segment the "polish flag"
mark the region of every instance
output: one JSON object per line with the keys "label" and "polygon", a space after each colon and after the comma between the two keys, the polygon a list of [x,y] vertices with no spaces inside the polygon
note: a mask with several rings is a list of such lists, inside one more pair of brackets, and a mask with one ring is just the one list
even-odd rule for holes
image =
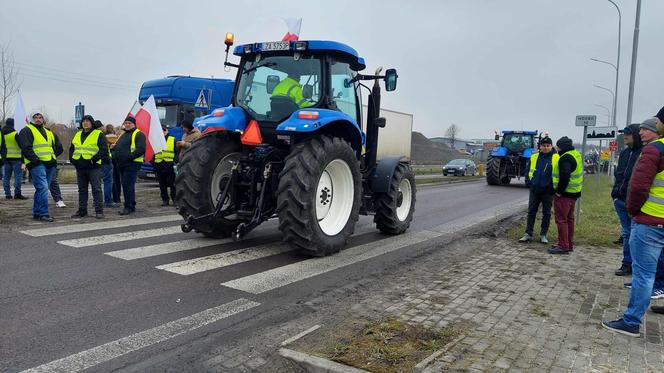
{"label": "polish flag", "polygon": [[284,20],[288,28],[288,32],[283,37],[282,41],[298,41],[300,33],[301,28],[302,18],[289,18]]}
{"label": "polish flag", "polygon": [[17,133],[21,131],[29,122],[29,120],[26,113],[25,108],[22,97],[19,90],[16,97],[16,103],[14,115],[14,127]]}
{"label": "polish flag", "polygon": [[142,107],[133,114],[134,107],[130,112],[129,115],[133,115],[136,120],[136,124],[138,129],[145,134],[147,140],[145,157],[144,158],[146,162],[151,161],[155,153],[158,153],[162,151],[166,148],[166,141],[164,137],[154,97],[151,95]]}

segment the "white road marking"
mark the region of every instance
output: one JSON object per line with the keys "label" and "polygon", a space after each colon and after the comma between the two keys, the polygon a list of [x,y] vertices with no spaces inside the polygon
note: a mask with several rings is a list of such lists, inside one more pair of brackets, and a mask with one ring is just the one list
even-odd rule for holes
{"label": "white road marking", "polygon": [[158,266],[155,268],[182,275],[190,275],[237,264],[280,254],[294,250],[293,248],[284,244],[273,244],[254,247],[249,247],[222,253]]}
{"label": "white road marking", "polygon": [[37,237],[91,231],[103,229],[109,229],[127,227],[146,224],[169,222],[182,221],[184,219],[179,215],[165,215],[161,216],[157,216],[141,218],[113,220],[101,222],[81,224],[74,224],[63,226],[25,230],[20,232],[30,236]]}
{"label": "white road marking", "polygon": [[57,243],[68,246],[78,248],[127,241],[138,239],[148,238],[180,233],[180,234],[184,234],[179,226],[174,227],[158,228],[157,229],[145,230],[97,236],[59,241]]}
{"label": "white road marking", "polygon": [[198,238],[192,239],[140,247],[113,251],[104,253],[107,255],[126,260],[133,260],[190,250],[225,244],[233,241],[230,239]]}
{"label": "white road marking", "polygon": [[185,317],[167,323],[90,349],[25,371],[29,373],[46,372],[78,372],[127,354],[173,338],[200,328],[204,326],[259,306],[259,303],[245,299],[239,299],[228,303]]}
{"label": "white road marking", "polygon": [[340,268],[385,254],[402,248],[411,245],[441,236],[440,232],[421,231],[413,233],[407,233],[400,236],[392,237],[353,247],[331,256],[306,260],[222,283],[221,285],[254,294],[260,294],[281,287]]}

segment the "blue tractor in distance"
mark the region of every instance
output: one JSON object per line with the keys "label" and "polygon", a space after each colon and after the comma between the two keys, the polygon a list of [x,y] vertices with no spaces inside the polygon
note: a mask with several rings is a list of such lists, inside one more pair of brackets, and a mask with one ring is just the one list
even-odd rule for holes
{"label": "blue tractor in distance", "polygon": [[[378,130],[390,124],[380,117],[380,80],[385,82],[386,91],[396,90],[397,70],[389,69],[381,76],[382,67],[370,75],[360,74],[366,68],[364,59],[350,46],[332,41],[263,42],[237,46],[233,53],[241,59],[238,64],[228,62],[228,52],[233,43],[232,33],[226,37],[226,67],[238,68],[231,106],[214,111],[194,121],[203,134],[180,160],[176,182],[178,212],[184,217],[183,232],[195,231],[210,237],[231,237],[238,240],[266,220],[275,218],[286,242],[308,255],[325,256],[340,251],[353,233],[360,215],[374,215],[375,226],[385,234],[401,234],[409,228],[414,212],[416,189],[414,174],[404,153],[378,158]],[[365,132],[362,127],[362,88],[369,90]],[[374,81],[372,90],[364,86],[361,81]]]}
{"label": "blue tractor in distance", "polygon": [[496,140],[501,140],[500,146],[493,149],[488,158],[486,166],[486,179],[488,185],[506,185],[510,183],[513,178],[519,179],[524,178],[526,185],[529,185],[528,173],[530,157],[537,151],[537,143],[536,138],[539,131],[516,131],[504,130],[502,133],[502,141],[498,134],[496,134]]}

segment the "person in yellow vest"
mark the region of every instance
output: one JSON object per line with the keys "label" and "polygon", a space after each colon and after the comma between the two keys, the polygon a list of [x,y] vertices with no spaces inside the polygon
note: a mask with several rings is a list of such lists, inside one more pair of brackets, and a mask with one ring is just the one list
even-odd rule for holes
{"label": "person in yellow vest", "polygon": [[175,143],[175,137],[168,135],[168,128],[164,125],[162,125],[162,129],[166,142],[166,148],[161,152],[154,155],[153,165],[159,182],[160,192],[162,200],[162,206],[169,206],[169,188],[170,190],[170,199],[175,205],[175,197],[176,193],[175,188],[175,176],[174,163],[177,158]]}
{"label": "person in yellow vest", "polygon": [[20,146],[25,165],[30,172],[35,190],[33,205],[33,219],[43,222],[53,222],[54,220],[49,214],[48,199],[49,187],[55,175],[57,167],[57,158],[63,151],[62,146],[57,136],[51,131],[44,127],[44,116],[40,113],[35,113],[32,117],[32,121],[21,130],[18,136]]}
{"label": "person in yellow vest", "polygon": [[552,139],[547,136],[541,139],[539,143],[539,152],[533,154],[530,159],[529,177],[530,183],[530,189],[526,231],[523,237],[518,242],[523,243],[532,242],[534,227],[537,213],[540,203],[542,206],[542,221],[540,231],[540,242],[547,245],[549,242],[546,236],[550,225],[554,188],[553,190],[552,165],[557,155],[553,149]]}
{"label": "person in yellow vest", "polygon": [[583,160],[581,154],[574,148],[572,140],[566,136],[559,139],[556,144],[559,157],[553,163],[552,177],[555,195],[554,200],[554,209],[555,219],[558,231],[558,244],[547,251],[551,254],[568,254],[573,251],[574,246],[573,242],[575,223],[575,207],[576,201],[581,195],[583,184]]}
{"label": "person in yellow vest", "polygon": [[[602,326],[615,332],[635,337],[640,337],[640,325],[651,300],[664,298],[664,288],[658,275],[664,264],[664,259],[662,255],[664,244],[664,139],[660,137],[664,134],[664,107],[656,116],[654,121],[645,121],[641,124],[639,133],[643,142],[647,144],[642,150],[631,176],[627,199],[627,211],[633,217],[629,242],[632,259],[632,279],[628,305],[621,318],[611,321],[603,321]],[[653,312],[664,313],[664,308],[653,306]]]}
{"label": "person in yellow vest", "polygon": [[134,213],[136,208],[135,193],[135,186],[138,172],[143,164],[146,147],[146,137],[136,126],[136,122],[135,118],[128,116],[123,123],[123,129],[124,133],[119,137],[113,148],[113,156],[119,171],[124,200],[124,209],[118,214],[123,215],[128,215]]}
{"label": "person in yellow vest", "polygon": [[303,108],[311,106],[314,104],[306,99],[303,95],[302,85],[300,83],[301,73],[298,71],[296,66],[291,66],[292,71],[289,72],[287,77],[276,85],[272,93],[272,97],[289,97],[298,108]]}
{"label": "person in yellow vest", "polygon": [[[11,200],[11,199],[24,200],[28,198],[21,194],[21,184],[25,167],[22,160],[21,153],[17,138],[18,133],[15,131],[13,118],[8,118],[5,122],[0,140],[0,155],[4,162],[4,174],[3,185],[6,199]],[[14,195],[12,196],[10,182],[13,174],[14,180]]]}
{"label": "person in yellow vest", "polygon": [[90,115],[85,115],[82,119],[79,131],[73,136],[69,150],[69,159],[76,169],[79,202],[77,211],[71,218],[82,218],[88,215],[87,207],[88,203],[88,185],[92,190],[92,194],[95,211],[95,216],[98,220],[104,218],[103,207],[103,200],[101,178],[101,167],[108,157],[108,147],[105,137],[100,130],[94,127],[95,119]]}

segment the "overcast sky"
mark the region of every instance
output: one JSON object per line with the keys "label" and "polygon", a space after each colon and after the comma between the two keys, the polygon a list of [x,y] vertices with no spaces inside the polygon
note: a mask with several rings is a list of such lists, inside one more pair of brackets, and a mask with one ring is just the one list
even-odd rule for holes
{"label": "overcast sky", "polygon": [[[606,110],[594,105],[612,106],[611,94],[593,87],[594,83],[614,89],[615,69],[590,61],[591,57],[615,62],[617,49],[617,11],[607,0],[499,0],[361,1],[205,1],[61,1],[1,0],[0,42],[11,44],[23,82],[21,90],[28,111],[44,107],[50,116],[67,123],[73,116],[74,105],[80,101],[86,105],[86,112],[105,122],[119,124],[137,97],[141,82],[174,74],[235,78],[222,70],[224,32],[235,32],[237,43],[280,39],[287,30],[282,17],[303,17],[301,40],[314,39],[335,40],[351,45],[365,58],[370,72],[380,65],[397,68],[399,75],[398,90],[383,95],[383,107],[414,114],[414,129],[430,137],[441,136],[452,122],[459,126],[462,138],[489,138],[499,129],[536,129],[556,136],[569,135],[580,141],[581,133],[573,124],[576,114],[597,114],[599,125],[608,121]],[[664,104],[664,0],[643,0],[633,122],[653,116]],[[620,128],[625,124],[636,0],[616,0],[623,12],[622,49],[617,121]]]}

